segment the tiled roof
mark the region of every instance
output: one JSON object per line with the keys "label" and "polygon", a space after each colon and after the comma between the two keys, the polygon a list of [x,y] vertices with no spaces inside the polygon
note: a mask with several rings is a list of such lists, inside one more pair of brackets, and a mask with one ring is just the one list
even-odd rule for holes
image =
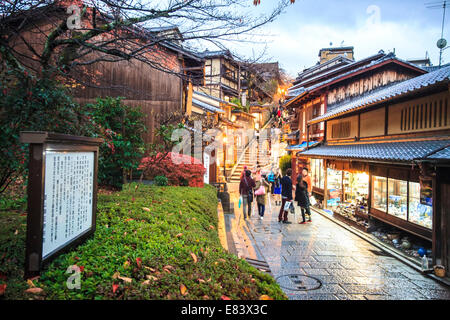
{"label": "tiled roof", "polygon": [[[392,161],[397,161],[401,162],[422,159],[432,159],[426,157],[445,147],[450,147],[450,139],[448,140],[409,141],[395,142],[365,143],[333,145],[323,145],[301,152],[299,156],[316,156],[330,158],[354,159],[365,160]],[[450,159],[450,151],[447,154],[447,159]]]}
{"label": "tiled roof", "polygon": [[[294,145],[290,145],[285,149],[290,150],[302,150],[306,148],[307,144],[304,140],[302,143],[303,144]],[[314,141],[310,141],[309,143],[309,147],[315,146],[315,145],[319,143],[320,142]]]}
{"label": "tiled roof", "polygon": [[228,101],[223,100],[216,97],[212,96],[200,91],[193,91],[194,95],[200,95],[213,100],[226,104],[233,106],[237,106],[237,105]]}
{"label": "tiled roof", "polygon": [[225,56],[230,58],[234,58],[229,50],[221,50],[213,51],[205,50],[207,51],[197,53],[198,55],[203,57],[204,58],[209,58],[219,56]]}
{"label": "tiled roof", "polygon": [[[356,61],[348,60],[352,62],[351,63],[340,65],[336,68],[330,68],[324,73],[319,74],[313,77],[311,77],[301,82],[298,82],[295,86],[291,87],[291,90],[298,89],[304,87],[304,84],[321,78],[325,78],[328,76],[337,72],[345,71],[347,69],[351,69],[350,74],[354,70],[360,70],[355,68],[358,66],[362,66],[363,67],[370,63],[374,63],[374,62],[378,63],[383,61],[387,58],[393,58],[393,53],[385,54],[382,50],[378,53],[370,56],[360,60]],[[336,79],[344,75],[349,74],[347,73],[341,74],[331,79]],[[307,84],[305,88],[310,88]],[[328,61],[331,62],[332,60]],[[325,64],[328,62],[324,63]],[[319,82],[322,83],[324,82]]]}
{"label": "tiled roof", "polygon": [[192,102],[194,106],[201,108],[209,112],[218,113],[225,113],[225,111],[221,109],[209,104],[194,98],[192,98]]}
{"label": "tiled roof", "polygon": [[323,115],[309,121],[309,123],[315,123],[330,119],[352,111],[368,105],[370,105],[389,99],[429,86],[433,85],[439,82],[450,80],[450,66],[449,66],[430,73],[425,74],[414,78],[384,87],[357,98],[345,102],[334,107]]}
{"label": "tiled roof", "polygon": [[349,64],[354,63],[354,61],[345,57],[341,55],[339,55],[321,64],[319,63],[307,69],[303,70],[303,72],[299,73],[294,83],[295,87],[301,86],[302,82],[309,81],[313,77],[319,74],[322,75],[331,71],[332,70],[342,66],[342,64]]}
{"label": "tiled roof", "polygon": [[427,157],[427,159],[439,160],[450,159],[450,147],[448,147],[434,153]]}
{"label": "tiled roof", "polygon": [[[388,61],[394,61],[402,63],[408,65],[413,68],[420,71],[420,70],[427,71],[413,64],[401,59],[397,58],[393,53],[389,53],[382,56],[380,58],[374,59],[377,55],[372,56],[368,58],[358,61],[348,65],[345,65],[340,68],[332,70],[332,73],[340,69],[346,69],[359,64],[363,61],[370,62],[363,65],[357,68],[352,69],[348,71],[327,79],[316,84],[305,88],[296,86],[297,87],[291,87],[290,91],[288,95],[289,96],[292,94],[296,94],[296,97],[286,102],[285,105],[287,105],[305,92],[312,92],[317,89],[319,89],[328,85],[335,81],[353,74],[359,72],[363,72],[368,69],[375,66]],[[372,61],[369,61],[371,57]]]}

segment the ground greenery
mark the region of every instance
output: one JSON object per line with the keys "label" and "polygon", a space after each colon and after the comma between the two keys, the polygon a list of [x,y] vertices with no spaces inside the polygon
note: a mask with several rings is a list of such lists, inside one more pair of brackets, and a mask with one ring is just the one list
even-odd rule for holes
{"label": "ground greenery", "polygon": [[[94,236],[82,245],[58,257],[46,267],[38,279],[24,281],[23,274],[26,222],[26,215],[22,209],[0,210],[0,289],[4,289],[3,299],[229,299],[282,299],[286,298],[273,278],[255,269],[245,261],[228,253],[221,247],[217,231],[217,200],[215,188],[207,185],[203,188],[145,186],[141,184],[126,184],[122,192],[110,192],[99,194],[97,228]],[[66,283],[71,274],[65,273],[68,267],[75,264],[81,269],[81,289],[68,290]]]}

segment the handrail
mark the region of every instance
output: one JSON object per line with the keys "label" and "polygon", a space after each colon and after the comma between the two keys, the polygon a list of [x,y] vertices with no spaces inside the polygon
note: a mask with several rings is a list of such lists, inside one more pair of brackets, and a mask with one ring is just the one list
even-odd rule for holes
{"label": "handrail", "polygon": [[[226,177],[226,181],[229,182],[234,173],[244,157],[247,150],[252,144],[256,139],[257,137],[255,134],[250,141],[247,144],[243,150],[242,153],[239,158],[228,177]],[[261,129],[262,130],[266,128],[269,124],[273,122],[274,118],[272,116]]]}

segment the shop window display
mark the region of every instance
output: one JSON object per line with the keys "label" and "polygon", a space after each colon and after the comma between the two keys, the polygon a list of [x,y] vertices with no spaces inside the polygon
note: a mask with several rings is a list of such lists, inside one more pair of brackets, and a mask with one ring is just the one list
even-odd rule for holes
{"label": "shop window display", "polygon": [[369,230],[368,211],[369,178],[369,176],[366,172],[353,172],[343,171],[343,192],[344,194],[343,199],[333,211],[335,217],[344,221],[352,225],[365,231]]}
{"label": "shop window display", "polygon": [[409,221],[428,228],[432,229],[432,206],[421,200],[421,184],[414,182],[409,182]]}
{"label": "shop window display", "polygon": [[381,211],[387,212],[387,207],[386,203],[387,197],[387,178],[385,177],[374,176],[373,179],[373,186],[372,207]]}
{"label": "shop window display", "polygon": [[363,205],[367,205],[368,194],[369,190],[369,174],[362,172],[355,172],[355,173],[344,171],[344,178],[343,182],[344,186],[344,201],[350,203]]}
{"label": "shop window display", "polygon": [[407,219],[407,188],[408,184],[407,181],[398,180],[389,178],[388,181],[388,213],[402,219]]}
{"label": "shop window display", "polygon": [[340,170],[336,170],[328,168],[327,169],[327,188],[328,196],[327,207],[337,207],[340,202],[341,202],[342,188],[342,171]]}

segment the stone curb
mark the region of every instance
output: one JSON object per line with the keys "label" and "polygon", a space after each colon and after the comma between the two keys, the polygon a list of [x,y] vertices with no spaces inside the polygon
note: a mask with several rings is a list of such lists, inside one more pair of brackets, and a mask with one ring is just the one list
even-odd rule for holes
{"label": "stone curb", "polygon": [[419,272],[425,276],[447,286],[450,286],[450,282],[445,279],[437,277],[436,275],[421,271],[422,270],[417,264],[413,262],[407,257],[391,249],[387,245],[380,241],[372,238],[365,234],[361,231],[346,224],[332,217],[320,209],[315,208],[311,207],[312,210],[317,213],[335,223],[366,241],[385,252],[391,255],[398,260]]}

